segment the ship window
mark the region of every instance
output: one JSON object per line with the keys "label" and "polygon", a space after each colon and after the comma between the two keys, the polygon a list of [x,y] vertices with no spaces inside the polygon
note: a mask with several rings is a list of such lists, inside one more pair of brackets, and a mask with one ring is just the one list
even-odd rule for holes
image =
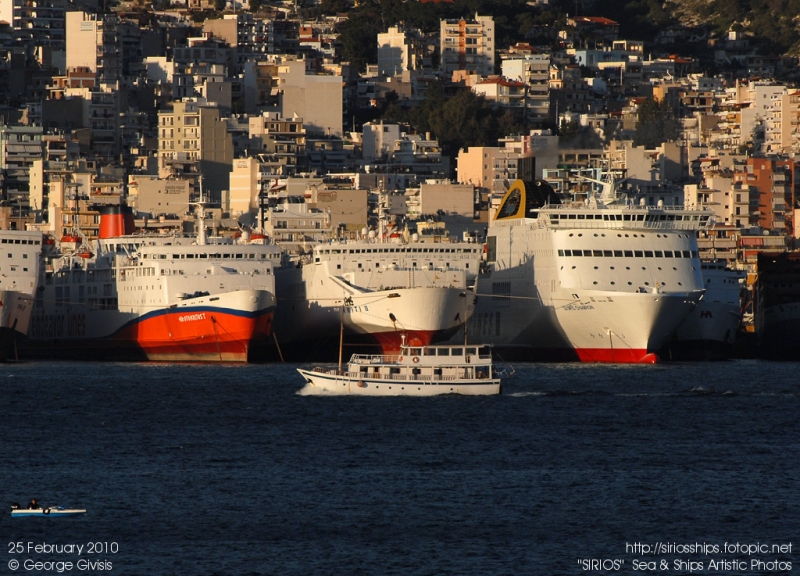
{"label": "ship window", "polygon": [[431,348],[427,348],[423,350],[423,355],[426,356],[434,356],[435,354],[435,349]]}
{"label": "ship window", "polygon": [[610,250],[604,250],[603,252],[603,256],[606,257],[612,257],[612,251]]}
{"label": "ship window", "polygon": [[451,351],[451,355],[454,356],[462,356],[463,354],[463,349],[461,348],[452,348]]}
{"label": "ship window", "polygon": [[673,252],[671,251],[664,251],[664,257],[670,258],[673,257]]}
{"label": "ship window", "polygon": [[419,348],[410,348],[409,350],[409,354],[413,356],[417,356],[421,355],[421,349]]}
{"label": "ship window", "polygon": [[614,253],[614,257],[623,257],[623,251],[619,250],[614,250],[613,253]]}
{"label": "ship window", "polygon": [[558,256],[564,256],[565,254],[563,249],[559,249],[558,252]]}
{"label": "ship window", "polygon": [[449,356],[449,352],[450,352],[449,348],[441,348],[437,349],[437,355],[440,356]]}
{"label": "ship window", "polygon": [[466,348],[466,354],[469,355],[474,355],[477,353],[477,349],[475,348]]}
{"label": "ship window", "polygon": [[694,258],[698,258],[698,252],[696,251],[692,251],[691,254],[692,257]]}
{"label": "ship window", "polygon": [[586,217],[582,214],[578,214],[580,215],[577,215],[577,219],[582,220],[586,219],[584,218]]}
{"label": "ship window", "polygon": [[653,251],[644,251],[644,257],[652,258],[654,255]]}
{"label": "ship window", "polygon": [[643,257],[643,251],[634,251],[634,256],[637,257]]}
{"label": "ship window", "polygon": [[663,257],[663,252],[661,251],[655,251],[655,257]]}
{"label": "ship window", "polygon": [[593,252],[593,256],[596,257],[602,257],[603,255],[603,251],[599,250],[594,250]]}

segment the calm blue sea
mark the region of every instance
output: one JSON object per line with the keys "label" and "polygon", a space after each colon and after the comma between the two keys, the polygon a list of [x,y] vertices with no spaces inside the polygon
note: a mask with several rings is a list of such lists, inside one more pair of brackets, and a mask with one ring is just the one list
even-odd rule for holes
{"label": "calm blue sea", "polygon": [[[622,366],[566,364],[520,364],[499,397],[327,398],[297,396],[302,381],[292,365],[221,366],[95,363],[25,363],[0,365],[0,489],[4,506],[36,497],[43,503],[89,509],[85,517],[12,519],[7,511],[0,516],[4,553],[0,574],[57,574],[56,563],[26,570],[24,561],[74,562],[67,574],[164,575],[407,575],[738,574],[800,574],[800,438],[799,363],[740,362]],[[117,552],[81,553],[27,551],[36,544],[87,544],[115,542]],[[767,544],[748,555],[739,548],[725,553],[724,544]],[[104,571],[77,568],[80,559],[106,563]],[[723,560],[745,562],[747,569],[721,569]],[[663,546],[650,556],[634,545]],[[662,548],[700,543],[714,548]]]}

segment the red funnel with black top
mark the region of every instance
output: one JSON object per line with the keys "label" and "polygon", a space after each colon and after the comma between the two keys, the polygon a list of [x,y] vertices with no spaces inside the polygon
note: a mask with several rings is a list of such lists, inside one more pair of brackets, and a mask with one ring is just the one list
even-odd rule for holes
{"label": "red funnel with black top", "polygon": [[133,214],[130,207],[117,205],[107,205],[100,208],[100,219],[99,238],[102,239],[114,238],[134,233],[135,229]]}

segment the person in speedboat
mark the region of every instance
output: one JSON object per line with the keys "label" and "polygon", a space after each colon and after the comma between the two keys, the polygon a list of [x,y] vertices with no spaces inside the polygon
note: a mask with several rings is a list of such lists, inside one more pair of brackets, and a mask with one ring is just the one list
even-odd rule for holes
{"label": "person in speedboat", "polygon": [[37,501],[34,497],[28,505],[28,509],[31,510],[41,509],[41,505],[39,505]]}

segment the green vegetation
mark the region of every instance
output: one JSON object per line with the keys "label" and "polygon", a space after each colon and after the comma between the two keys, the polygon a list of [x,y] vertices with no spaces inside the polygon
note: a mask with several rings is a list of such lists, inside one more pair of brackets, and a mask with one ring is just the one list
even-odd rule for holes
{"label": "green vegetation", "polygon": [[406,123],[414,127],[419,133],[430,132],[439,141],[444,155],[455,158],[461,148],[474,146],[496,146],[499,138],[512,134],[522,134],[525,128],[521,112],[517,110],[506,110],[494,106],[484,98],[465,88],[447,99],[441,84],[435,83],[428,88],[425,100],[421,106],[409,109],[402,108],[393,103],[387,107],[382,119],[388,122]]}
{"label": "green vegetation", "polygon": [[665,100],[659,101],[653,98],[646,98],[639,107],[634,144],[638,146],[643,145],[647,148],[654,148],[664,142],[675,141],[680,133],[680,123],[673,109]]}

